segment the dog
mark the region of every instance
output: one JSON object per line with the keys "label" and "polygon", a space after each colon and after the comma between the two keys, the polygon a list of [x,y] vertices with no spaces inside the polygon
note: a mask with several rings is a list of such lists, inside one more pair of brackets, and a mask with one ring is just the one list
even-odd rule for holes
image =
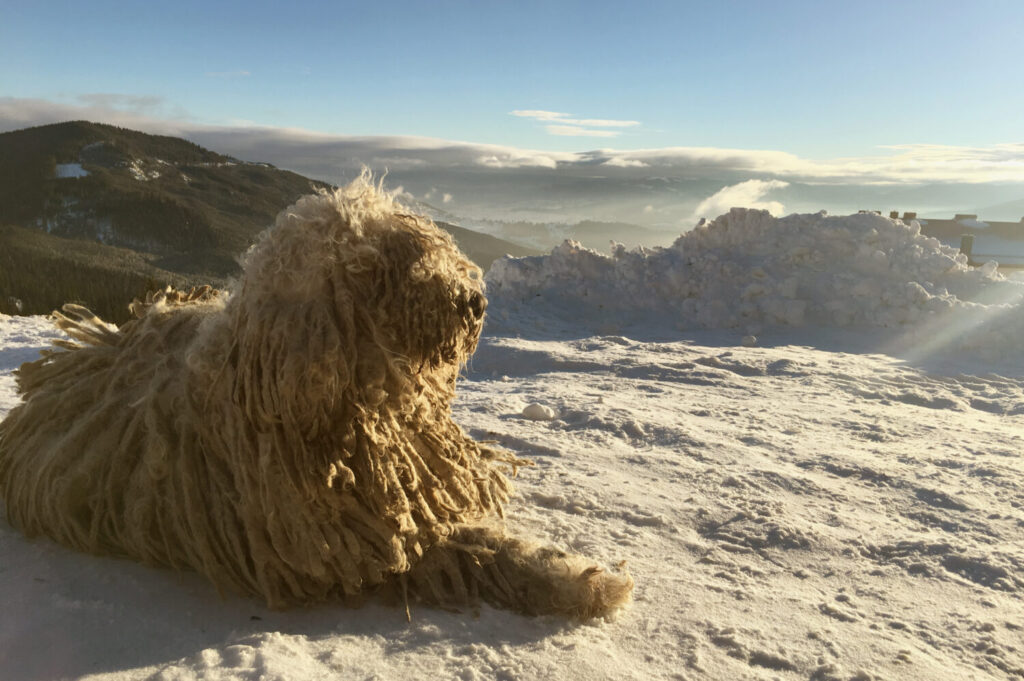
{"label": "dog", "polygon": [[588,559],[509,535],[499,520],[512,491],[509,476],[528,462],[473,440],[451,419],[457,374],[478,344],[487,304],[481,272],[431,220],[407,211],[365,173],[349,186],[304,197],[283,212],[242,259],[242,276],[223,293],[204,286],[186,293],[167,289],[131,303],[133,319],[117,329],[75,304],[53,314],[57,325],[70,337],[15,373],[23,400],[0,425],[0,486],[10,523],[29,535],[45,535],[71,548],[203,573],[222,591],[261,596],[274,609],[333,600],[354,605],[381,589],[427,604],[455,608],[487,603],[531,615],[558,614],[579,620],[609,616],[629,602],[634,584],[629,574],[604,570]]}

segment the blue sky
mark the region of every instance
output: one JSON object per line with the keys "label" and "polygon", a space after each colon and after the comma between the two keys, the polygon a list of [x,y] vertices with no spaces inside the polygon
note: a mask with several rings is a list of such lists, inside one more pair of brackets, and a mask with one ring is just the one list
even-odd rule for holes
{"label": "blue sky", "polygon": [[[4,2],[0,30],[0,94],[70,103],[99,94],[124,96],[120,103],[152,115],[223,126],[243,122],[349,135],[412,135],[551,150],[696,146],[781,150],[813,158],[862,154],[885,144],[983,145],[1019,141],[1024,103],[1023,2],[598,2],[584,2],[484,2],[296,3]],[[552,135],[551,122],[509,115],[524,110],[565,113],[569,119],[636,122],[621,127],[561,126]]]}

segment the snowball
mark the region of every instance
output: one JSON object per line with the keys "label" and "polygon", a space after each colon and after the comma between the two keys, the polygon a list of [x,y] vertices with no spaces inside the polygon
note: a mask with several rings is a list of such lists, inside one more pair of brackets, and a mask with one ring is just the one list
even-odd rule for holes
{"label": "snowball", "polygon": [[531,403],[524,408],[521,415],[525,418],[537,421],[547,421],[555,418],[555,414],[554,410],[547,406],[539,403]]}

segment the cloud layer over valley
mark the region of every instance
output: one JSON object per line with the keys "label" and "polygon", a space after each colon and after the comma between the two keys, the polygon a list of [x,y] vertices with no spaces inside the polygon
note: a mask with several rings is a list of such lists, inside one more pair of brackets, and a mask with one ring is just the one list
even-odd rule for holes
{"label": "cloud layer over valley", "polygon": [[[697,217],[711,218],[733,206],[762,207],[776,214],[784,211],[846,213],[862,209],[918,211],[923,216],[948,217],[954,212],[978,212],[988,220],[1018,220],[1014,202],[1024,197],[1024,144],[1017,143],[975,147],[920,144],[881,146],[871,155],[816,160],[779,150],[673,147],[637,149],[596,148],[584,151],[555,151],[414,136],[351,136],[249,124],[213,125],[197,122],[158,98],[95,94],[64,103],[40,99],[0,97],[0,132],[74,119],[95,120],[153,133],[181,136],[213,150],[245,160],[267,162],[318,179],[341,183],[351,179],[364,165],[387,176],[387,185],[400,186],[418,200],[442,204],[449,215],[467,225],[492,220],[572,223],[584,219],[629,222],[677,233],[691,227]],[[511,115],[545,127],[551,135],[608,138],[621,144],[640,121],[594,119],[556,111],[514,110]],[[998,204],[1011,204],[1000,214]]]}

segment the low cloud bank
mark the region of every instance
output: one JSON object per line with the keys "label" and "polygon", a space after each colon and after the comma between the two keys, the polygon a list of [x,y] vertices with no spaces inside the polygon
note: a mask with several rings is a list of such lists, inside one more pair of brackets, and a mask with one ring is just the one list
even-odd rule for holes
{"label": "low cloud bank", "polygon": [[[0,96],[0,132],[76,118],[104,122],[154,133],[182,136],[218,151],[249,160],[264,161],[327,178],[367,165],[376,170],[400,170],[421,167],[470,170],[554,170],[588,176],[599,172],[618,176],[667,175],[705,177],[738,174],[733,181],[749,178],[795,182],[872,185],[897,184],[1024,182],[1024,143],[969,147],[917,144],[884,146],[877,155],[832,159],[808,159],[784,151],[686,147],[626,150],[600,149],[578,152],[557,152],[412,136],[350,136],[325,134],[305,130],[251,125],[219,126],[199,124],[158,98],[107,94],[82,95],[73,103]],[[624,130],[639,122],[576,118],[562,112],[526,111],[512,112],[564,129],[561,134],[577,134],[579,129],[594,132]]]}
{"label": "low cloud bank", "polygon": [[[694,216],[712,218],[734,206],[760,207],[772,211],[853,213],[860,209],[914,211],[924,217],[949,217],[956,213],[976,213],[985,220],[1018,220],[1024,212],[1024,145],[1012,144],[978,148],[911,145],[880,149],[874,157],[810,160],[784,151],[689,147],[626,150],[602,148],[568,152],[412,136],[351,136],[249,124],[211,125],[199,123],[160,98],[99,93],[63,102],[0,96],[0,132],[68,120],[92,120],[157,134],[178,136],[245,161],[265,162],[320,180],[344,185],[366,166],[417,197],[424,197],[439,210],[438,218],[487,232],[494,221],[566,225],[591,220],[641,225],[667,237],[625,231],[614,238],[629,243],[668,244],[673,236],[694,226]],[[601,130],[630,130],[629,122],[578,117],[558,112],[524,111],[524,121]]]}

